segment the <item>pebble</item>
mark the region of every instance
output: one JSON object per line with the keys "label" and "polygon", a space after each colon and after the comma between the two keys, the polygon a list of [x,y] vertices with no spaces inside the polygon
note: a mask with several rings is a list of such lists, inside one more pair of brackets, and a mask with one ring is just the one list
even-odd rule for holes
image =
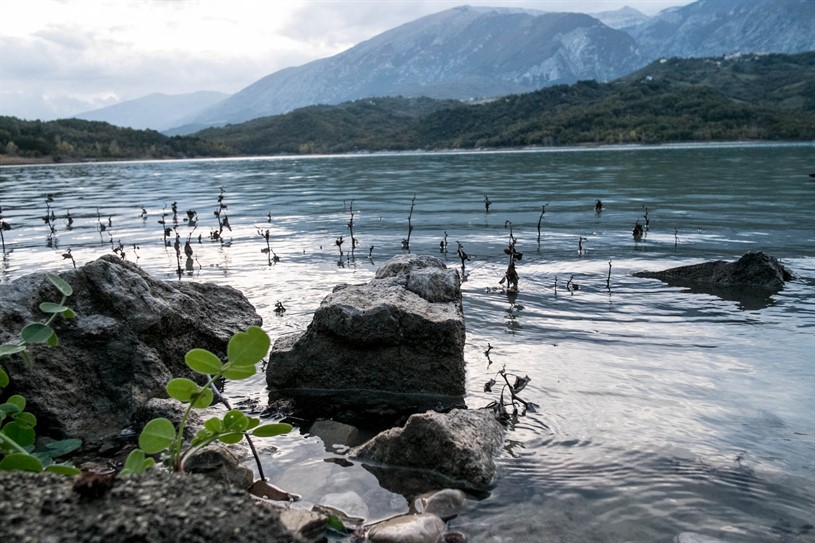
{"label": "pebble", "polygon": [[448,520],[458,515],[463,508],[467,500],[467,496],[463,491],[456,489],[445,489],[438,491],[424,494],[416,498],[413,503],[414,510],[418,513],[429,513],[434,514],[443,519]]}
{"label": "pebble", "polygon": [[412,515],[406,515],[393,518],[373,526],[369,531],[367,535],[369,543],[437,543],[445,528],[445,523],[438,516],[426,513]]}

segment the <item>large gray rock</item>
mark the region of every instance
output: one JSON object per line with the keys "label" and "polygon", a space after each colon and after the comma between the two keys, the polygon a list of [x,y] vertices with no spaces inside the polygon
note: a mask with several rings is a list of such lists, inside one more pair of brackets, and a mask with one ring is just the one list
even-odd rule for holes
{"label": "large gray rock", "polygon": [[494,459],[502,446],[505,428],[497,421],[492,410],[468,410],[454,409],[448,413],[428,412],[410,416],[404,427],[386,430],[364,444],[351,450],[349,454],[365,463],[373,463],[382,466],[432,471],[445,477],[449,486],[482,491],[491,486],[496,470]]}
{"label": "large gray rock", "polygon": [[637,277],[654,278],[675,284],[701,284],[725,287],[743,287],[756,288],[776,291],[782,289],[786,281],[792,280],[792,274],[773,257],[759,251],[746,253],[735,262],[727,262],[721,260],[692,265],[678,267],[658,272],[639,272],[632,274]]}
{"label": "large gray rock", "polygon": [[243,543],[304,543],[303,539],[288,528],[280,513],[254,504],[249,494],[202,475],[178,475],[154,469],[140,476],[112,480],[112,488],[97,498],[83,497],[72,489],[76,479],[44,472],[36,473],[0,471],[0,540],[21,543],[64,542],[87,543],[102,541],[209,543],[215,541],[239,541]]}
{"label": "large gray rock", "polygon": [[324,400],[355,406],[381,405],[400,408],[412,406],[419,410],[440,404],[447,406],[463,403],[465,370],[463,353],[465,330],[458,274],[435,257],[407,255],[396,257],[383,265],[371,282],[361,285],[340,285],[322,301],[306,331],[278,338],[273,345],[267,369],[267,382],[273,398],[323,398],[322,405],[329,404]]}
{"label": "large gray rock", "polygon": [[[109,255],[61,275],[75,290],[67,303],[78,315],[73,321],[57,318],[53,323],[59,338],[59,347],[31,347],[34,364],[27,369],[18,358],[2,360],[12,380],[7,393],[21,393],[28,401],[28,409],[38,415],[38,432],[87,440],[116,433],[129,424],[132,416],[152,398],[167,396],[164,386],[173,377],[192,375],[184,362],[185,352],[197,346],[224,357],[229,339],[235,332],[262,323],[254,308],[240,292],[230,287],[188,282],[167,282],[154,279],[134,264]],[[9,284],[0,286],[0,342],[15,340],[21,328],[29,321],[45,319],[37,305],[43,301],[59,301],[60,296],[41,273],[23,277]]]}

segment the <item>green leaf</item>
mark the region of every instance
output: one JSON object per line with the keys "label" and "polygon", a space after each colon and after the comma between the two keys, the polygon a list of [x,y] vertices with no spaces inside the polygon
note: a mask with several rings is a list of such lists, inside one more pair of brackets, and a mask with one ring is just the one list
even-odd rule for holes
{"label": "green leaf", "polygon": [[7,402],[0,405],[0,412],[5,416],[10,416],[20,412],[19,406],[11,403]]}
{"label": "green leaf", "polygon": [[74,438],[70,438],[57,441],[50,442],[42,448],[42,451],[53,457],[63,456],[72,452],[80,448],[82,444],[82,440]]}
{"label": "green leaf", "polygon": [[237,332],[229,341],[227,348],[228,361],[237,366],[241,366],[254,365],[265,357],[268,353],[270,346],[270,340],[268,335],[260,328],[256,326],[249,326],[245,332]]}
{"label": "green leaf", "polygon": [[225,430],[231,432],[242,432],[246,430],[248,426],[248,417],[241,411],[236,409],[232,409],[225,414],[223,419]]}
{"label": "green leaf", "polygon": [[204,349],[191,349],[185,356],[185,363],[194,371],[202,374],[209,375],[215,374],[221,371],[223,365],[220,359],[215,355],[209,351]]}
{"label": "green leaf", "polygon": [[219,418],[213,417],[204,422],[204,427],[208,430],[213,433],[219,433],[224,431],[224,425],[223,421]]}
{"label": "green leaf", "polygon": [[256,365],[238,366],[232,367],[228,364],[222,374],[225,378],[233,380],[240,380],[248,378],[256,373]]}
{"label": "green leaf", "polygon": [[56,347],[58,344],[58,338],[55,332],[49,338],[46,344],[50,347]]}
{"label": "green leaf", "polygon": [[64,464],[53,464],[46,467],[45,470],[46,471],[54,473],[61,475],[70,476],[79,475],[81,472],[81,470],[73,466],[68,465]]}
{"label": "green leaf", "polygon": [[8,374],[1,368],[0,369],[0,389],[4,388],[8,386],[10,382]]}
{"label": "green leaf", "polygon": [[62,312],[62,316],[66,319],[70,320],[76,317],[76,315],[75,311],[70,308],[66,308],[66,310]]}
{"label": "green leaf", "polygon": [[20,412],[24,411],[26,406],[26,401],[24,397],[20,395],[12,395],[5,401],[16,406]]}
{"label": "green leaf", "polygon": [[192,407],[200,409],[208,407],[211,405],[214,398],[214,394],[210,388],[204,388],[198,396],[192,402]]}
{"label": "green leaf", "polygon": [[19,424],[24,427],[32,428],[36,426],[37,421],[36,416],[29,412],[21,412],[14,416],[14,420]]}
{"label": "green leaf", "polygon": [[237,432],[235,433],[229,433],[221,435],[218,438],[220,441],[226,444],[235,444],[239,442],[243,439],[243,432]]}
{"label": "green leaf", "polygon": [[2,428],[2,432],[9,438],[16,442],[19,446],[24,447],[34,444],[36,437],[35,431],[29,426],[12,421],[8,423]]}
{"label": "green leaf", "polygon": [[175,378],[168,382],[165,388],[170,396],[175,399],[184,403],[190,402],[193,396],[199,392],[201,388],[198,384],[191,380],[186,378]]}
{"label": "green leaf", "polygon": [[14,470],[35,472],[39,472],[43,471],[43,467],[39,460],[32,455],[21,453],[12,453],[5,456],[0,463],[0,470]]}
{"label": "green leaf", "polygon": [[190,447],[195,447],[202,446],[210,442],[218,436],[206,428],[202,428],[197,432],[193,438],[190,443]]}
{"label": "green leaf", "polygon": [[137,448],[130,452],[126,459],[121,472],[120,473],[121,476],[126,476],[134,474],[142,473],[144,469],[146,457],[144,451]]}
{"label": "green leaf", "polygon": [[42,323],[30,323],[21,330],[21,336],[25,343],[30,344],[43,344],[47,342],[54,332],[52,328]]}
{"label": "green leaf", "polygon": [[251,417],[247,417],[248,424],[246,430],[250,430],[258,426],[260,422],[260,418]]}
{"label": "green leaf", "polygon": [[344,535],[348,533],[346,528],[341,519],[337,515],[329,514],[328,519],[327,527],[331,530],[339,533]]}
{"label": "green leaf", "polygon": [[259,437],[271,437],[288,433],[292,430],[292,425],[285,423],[273,423],[257,427],[250,433],[253,435]]}
{"label": "green leaf", "polygon": [[27,346],[17,343],[5,343],[0,345],[0,357],[8,356],[25,351]]}
{"label": "green leaf", "polygon": [[60,304],[49,302],[43,302],[39,304],[39,308],[42,312],[51,314],[62,313],[69,308]]}
{"label": "green leaf", "polygon": [[157,418],[150,421],[146,424],[139,437],[139,447],[147,454],[155,454],[169,448],[175,439],[176,435],[175,428],[172,422],[165,418]]}
{"label": "green leaf", "polygon": [[65,281],[60,277],[54,274],[47,273],[46,276],[49,281],[58,289],[63,296],[70,296],[73,294],[73,290],[71,286]]}

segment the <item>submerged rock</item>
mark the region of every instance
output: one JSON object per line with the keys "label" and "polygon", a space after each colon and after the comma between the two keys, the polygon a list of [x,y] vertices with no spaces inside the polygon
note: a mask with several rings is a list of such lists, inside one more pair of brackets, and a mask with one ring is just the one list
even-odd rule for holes
{"label": "submerged rock", "polygon": [[675,284],[702,284],[726,287],[745,287],[765,289],[776,291],[782,289],[785,282],[792,279],[792,273],[783,266],[773,257],[759,251],[746,253],[736,261],[729,263],[721,260],[692,265],[678,267],[658,272],[639,272],[632,274],[636,277],[654,278]]}
{"label": "submerged rock", "polygon": [[691,532],[684,532],[677,535],[674,539],[674,543],[725,543],[724,540],[703,535]]}
{"label": "submerged rock", "polygon": [[445,523],[437,516],[425,513],[426,514],[407,515],[396,517],[385,521],[374,526],[368,531],[367,538],[371,543],[437,543],[445,528]]}
{"label": "submerged rock", "polygon": [[336,404],[358,407],[382,406],[399,408],[412,407],[417,411],[441,404],[447,406],[463,403],[465,373],[463,352],[465,331],[458,274],[435,257],[408,255],[395,257],[381,267],[372,281],[362,285],[340,285],[324,299],[305,332],[280,337],[273,345],[267,369],[267,380],[272,400],[280,398],[321,398],[313,406]]}
{"label": "submerged rock", "polygon": [[413,509],[419,513],[431,513],[436,515],[444,520],[448,520],[458,515],[464,507],[468,499],[467,495],[463,491],[456,489],[445,489],[437,491],[423,494],[415,499],[412,505]]}
{"label": "submerged rock", "polygon": [[[243,294],[231,287],[191,282],[167,282],[154,279],[134,264],[109,254],[76,269],[60,274],[75,291],[66,303],[78,314],[74,320],[56,319],[53,324],[59,338],[59,347],[32,346],[30,350],[34,363],[26,368],[19,359],[5,359],[4,366],[12,380],[6,392],[23,394],[28,402],[28,409],[38,416],[38,433],[80,438],[86,441],[116,433],[131,423],[131,419],[151,398],[167,396],[164,386],[171,378],[181,376],[193,377],[184,362],[185,352],[197,347],[208,349],[220,357],[225,355],[227,342],[235,332],[261,323],[261,319]],[[0,343],[14,340],[27,322],[46,319],[37,307],[41,301],[59,302],[60,296],[41,272],[23,277],[0,287]]]}
{"label": "submerged rock", "polygon": [[[502,447],[505,428],[497,421],[492,410],[464,410],[456,409],[447,413],[429,412],[411,415],[403,428],[392,428],[379,434],[366,443],[351,450],[350,455],[366,463],[374,463],[386,471],[392,466],[432,472],[441,475],[451,487],[484,491],[492,484],[496,469],[494,458]],[[377,474],[382,484],[382,474]],[[405,479],[402,474],[397,479]]]}

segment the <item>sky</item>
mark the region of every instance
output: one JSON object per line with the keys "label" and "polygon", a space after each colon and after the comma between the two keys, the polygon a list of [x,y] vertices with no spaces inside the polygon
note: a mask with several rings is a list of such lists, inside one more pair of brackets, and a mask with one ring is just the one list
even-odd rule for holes
{"label": "sky", "polygon": [[692,0],[0,0],[0,115],[47,120],[69,116],[155,93],[176,95],[205,90],[233,94],[274,71],[335,55],[383,32],[427,15],[462,5],[529,8],[544,11],[567,11],[591,13],[631,6],[651,16],[668,7],[688,4]]}

